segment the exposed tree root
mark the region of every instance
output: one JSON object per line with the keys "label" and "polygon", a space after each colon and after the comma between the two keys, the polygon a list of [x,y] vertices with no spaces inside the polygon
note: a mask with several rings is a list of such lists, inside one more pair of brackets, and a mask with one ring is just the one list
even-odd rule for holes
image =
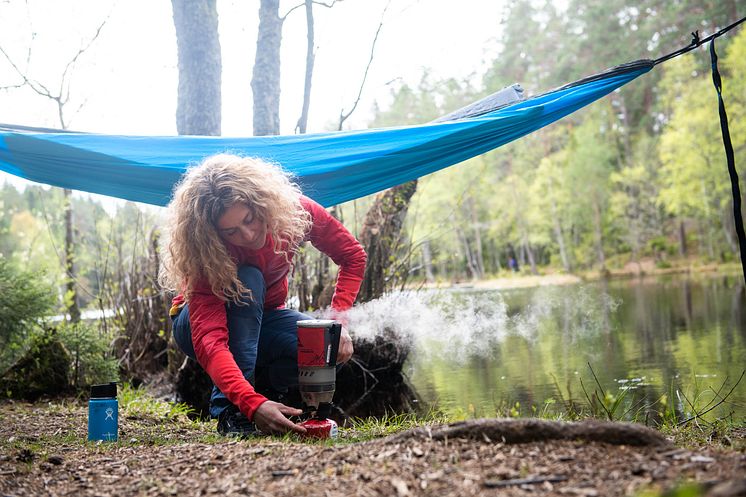
{"label": "exposed tree root", "polygon": [[381,439],[381,441],[394,442],[420,438],[440,440],[458,438],[507,443],[523,443],[554,440],[577,440],[621,445],[642,446],[667,446],[671,443],[662,435],[656,431],[639,424],[590,420],[581,422],[560,422],[528,418],[529,419],[480,419],[454,423],[434,428],[417,428]]}
{"label": "exposed tree root", "polygon": [[353,339],[355,353],[352,360],[338,370],[334,403],[345,412],[347,416],[363,417],[374,416],[382,416],[393,413],[416,412],[419,405],[419,398],[402,370],[411,349],[410,344],[391,330],[386,329],[382,334],[369,339]]}

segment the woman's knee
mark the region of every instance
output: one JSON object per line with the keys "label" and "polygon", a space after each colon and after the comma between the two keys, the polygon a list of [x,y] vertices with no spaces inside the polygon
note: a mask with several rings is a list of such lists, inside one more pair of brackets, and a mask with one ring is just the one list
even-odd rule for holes
{"label": "woman's knee", "polygon": [[197,360],[192,341],[192,335],[188,308],[186,305],[173,322],[172,333],[174,340],[183,353],[192,359]]}
{"label": "woman's knee", "polygon": [[265,292],[265,283],[263,274],[257,267],[249,265],[243,265],[238,267],[237,274],[238,278],[247,289],[251,290],[254,300],[259,299],[263,301]]}

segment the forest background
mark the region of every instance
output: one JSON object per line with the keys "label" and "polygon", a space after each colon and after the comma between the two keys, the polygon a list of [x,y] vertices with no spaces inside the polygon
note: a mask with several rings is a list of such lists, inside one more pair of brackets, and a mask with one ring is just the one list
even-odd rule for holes
{"label": "forest background", "polygon": [[[602,275],[627,268],[650,270],[736,263],[738,255],[729,185],[708,53],[702,49],[669,61],[589,107],[512,144],[421,179],[405,211],[404,227],[394,240],[384,276],[387,291],[408,284],[477,281],[517,272],[524,274],[573,273]],[[167,301],[155,282],[161,211],[126,202],[112,209],[87,196],[66,196],[62,190],[32,184],[21,189],[7,182],[0,191],[0,260],[7,281],[17,278],[43,285],[28,289],[39,304],[28,316],[62,314],[73,305],[110,314],[104,324],[106,337],[114,336],[114,355],[124,365],[138,362],[138,351],[157,341],[161,352],[168,338]],[[392,83],[390,99],[373,107],[370,127],[407,125],[429,121],[518,81],[530,96],[637,58],[655,58],[688,44],[693,30],[708,35],[743,16],[736,1],[609,0],[592,2],[572,0],[561,6],[541,1],[511,1],[495,24],[502,24],[500,48],[479,78],[455,74],[445,79],[424,71],[418,84]],[[741,27],[717,41],[737,166],[742,178],[746,171],[746,31]],[[309,297],[295,295],[294,302],[303,308],[317,308],[336,271],[310,250],[301,253],[293,289],[313,288]],[[366,216],[376,199],[371,196],[332,209],[357,236],[365,229]],[[17,359],[29,335],[22,326],[16,330],[3,330],[2,345],[14,344],[0,354],[0,372]],[[0,58],[3,69],[0,98],[10,98],[26,83]],[[66,202],[72,202],[75,259],[73,267],[66,256]],[[135,335],[145,328],[155,331],[135,350],[130,345],[143,339]]]}

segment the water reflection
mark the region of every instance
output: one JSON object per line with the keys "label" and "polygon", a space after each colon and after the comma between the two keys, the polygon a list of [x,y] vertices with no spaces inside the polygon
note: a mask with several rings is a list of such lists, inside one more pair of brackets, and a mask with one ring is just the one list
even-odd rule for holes
{"label": "water reflection", "polygon": [[[570,399],[588,405],[588,398],[610,394],[609,402],[624,396],[615,415],[626,413],[626,418],[649,419],[673,404],[679,418],[718,402],[731,388],[746,366],[746,292],[739,276],[718,276],[650,278],[614,281],[564,287],[482,292],[461,292],[434,296],[425,304],[431,308],[439,306],[440,320],[419,331],[416,319],[408,321],[418,345],[410,363],[410,377],[423,399],[448,411],[487,416],[506,413],[506,408],[519,408],[524,415],[537,410],[564,411]],[[746,417],[746,379],[737,386],[728,401],[710,413],[709,419],[731,415],[737,420]],[[454,324],[454,314],[477,330]],[[598,378],[596,383],[588,364]]]}

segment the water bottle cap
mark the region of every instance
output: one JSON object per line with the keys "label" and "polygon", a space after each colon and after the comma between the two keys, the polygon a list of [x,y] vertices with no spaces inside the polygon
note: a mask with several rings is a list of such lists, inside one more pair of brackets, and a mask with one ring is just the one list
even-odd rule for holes
{"label": "water bottle cap", "polygon": [[107,384],[91,385],[90,398],[117,398],[117,382],[112,382]]}

